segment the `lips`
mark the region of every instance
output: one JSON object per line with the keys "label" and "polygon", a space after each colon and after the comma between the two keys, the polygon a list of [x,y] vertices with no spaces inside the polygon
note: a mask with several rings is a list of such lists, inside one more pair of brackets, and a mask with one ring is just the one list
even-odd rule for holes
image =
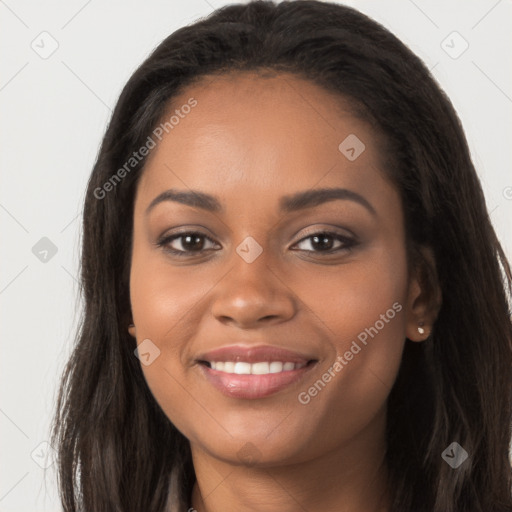
{"label": "lips", "polygon": [[254,399],[263,398],[279,391],[301,379],[315,364],[317,360],[311,356],[272,346],[245,347],[238,345],[234,345],[217,349],[201,355],[197,359],[200,369],[208,381],[223,394],[233,398]]}
{"label": "lips", "polygon": [[198,357],[198,361],[210,362],[238,362],[240,361],[249,363],[281,361],[279,362],[307,363],[315,357],[294,352],[278,347],[270,346],[245,347],[238,345],[233,345],[213,350]]}

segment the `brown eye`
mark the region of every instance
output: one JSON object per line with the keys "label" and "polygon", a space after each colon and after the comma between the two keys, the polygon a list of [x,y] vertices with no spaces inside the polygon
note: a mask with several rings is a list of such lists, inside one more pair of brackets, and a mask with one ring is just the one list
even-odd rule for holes
{"label": "brown eye", "polygon": [[207,243],[215,244],[211,239],[202,233],[198,232],[183,232],[181,233],[165,237],[158,242],[158,245],[164,248],[164,250],[178,256],[187,256],[195,254],[193,253],[199,254],[206,250]]}
{"label": "brown eye", "polygon": [[309,248],[298,249],[309,252],[324,253],[332,254],[345,249],[348,249],[356,245],[356,242],[352,239],[340,234],[332,232],[319,232],[308,236],[299,241],[296,245],[302,244],[306,241],[308,241]]}

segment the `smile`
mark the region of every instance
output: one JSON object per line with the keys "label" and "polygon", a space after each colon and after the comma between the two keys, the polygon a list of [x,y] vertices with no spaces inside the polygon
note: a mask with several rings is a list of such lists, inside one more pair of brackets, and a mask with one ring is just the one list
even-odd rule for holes
{"label": "smile", "polygon": [[196,360],[197,366],[208,383],[224,395],[231,398],[250,399],[260,399],[274,394],[301,380],[319,361],[310,354],[294,352],[275,345],[246,346],[242,345],[229,345],[198,355]]}
{"label": "smile", "polygon": [[265,361],[253,363],[240,361],[236,362],[230,361],[219,361],[215,362],[206,362],[210,367],[211,369],[229,374],[246,375],[260,375],[273,374],[295,370],[304,367],[307,363],[282,362],[278,361]]}

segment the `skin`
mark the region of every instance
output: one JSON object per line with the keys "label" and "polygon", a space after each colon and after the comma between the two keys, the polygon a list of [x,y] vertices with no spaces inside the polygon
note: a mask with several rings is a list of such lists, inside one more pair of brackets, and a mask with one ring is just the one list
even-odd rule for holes
{"label": "skin", "polygon": [[[428,336],[435,314],[415,274],[408,270],[402,209],[399,193],[383,173],[381,138],[370,125],[350,114],[350,102],[294,75],[280,74],[267,78],[248,72],[213,78],[189,87],[173,101],[173,111],[193,96],[198,103],[152,151],[140,181],[135,199],[133,244],[130,289],[134,328],[129,330],[139,343],[149,338],[162,352],[149,366],[141,365],[149,387],[166,415],[190,441],[197,480],[191,504],[198,512],[317,510],[343,512],[390,510],[385,459],[386,400],[397,374],[406,337],[419,343]],[[266,398],[247,400],[224,396],[205,379],[195,359],[201,353],[237,342],[249,346],[269,344],[312,355],[318,361],[302,380]],[[397,302],[403,307],[335,376],[307,405],[299,403],[298,394],[309,389],[346,352],[360,333],[377,322]],[[279,212],[279,198],[296,192],[333,186],[348,189],[362,196],[374,210],[374,214],[354,200],[335,200],[290,213]],[[161,202],[146,214],[149,205],[161,192],[172,188],[186,191],[193,189],[217,196],[225,211],[214,213],[172,201]],[[197,247],[178,237],[167,244],[177,250],[189,250],[190,256],[179,258],[157,245],[161,235],[171,235],[179,228],[204,233]],[[355,134],[367,146],[357,159],[350,162],[337,147],[350,134]],[[250,235],[264,250],[251,264],[241,258],[235,249]],[[327,231],[358,239],[351,248],[331,237],[327,250],[315,244],[310,236]],[[245,462],[240,453],[252,454],[252,462]],[[418,333],[419,321],[424,322],[425,334]]]}

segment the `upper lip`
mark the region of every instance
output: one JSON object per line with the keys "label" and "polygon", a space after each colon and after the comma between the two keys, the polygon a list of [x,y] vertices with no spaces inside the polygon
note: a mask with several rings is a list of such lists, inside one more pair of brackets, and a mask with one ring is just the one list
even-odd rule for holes
{"label": "upper lip", "polygon": [[279,361],[283,362],[306,363],[314,359],[313,357],[295,352],[290,351],[280,347],[267,345],[253,346],[249,347],[241,345],[231,345],[216,349],[200,355],[197,359],[198,361],[215,362],[227,362],[225,361],[236,362],[241,361],[250,363]]}

